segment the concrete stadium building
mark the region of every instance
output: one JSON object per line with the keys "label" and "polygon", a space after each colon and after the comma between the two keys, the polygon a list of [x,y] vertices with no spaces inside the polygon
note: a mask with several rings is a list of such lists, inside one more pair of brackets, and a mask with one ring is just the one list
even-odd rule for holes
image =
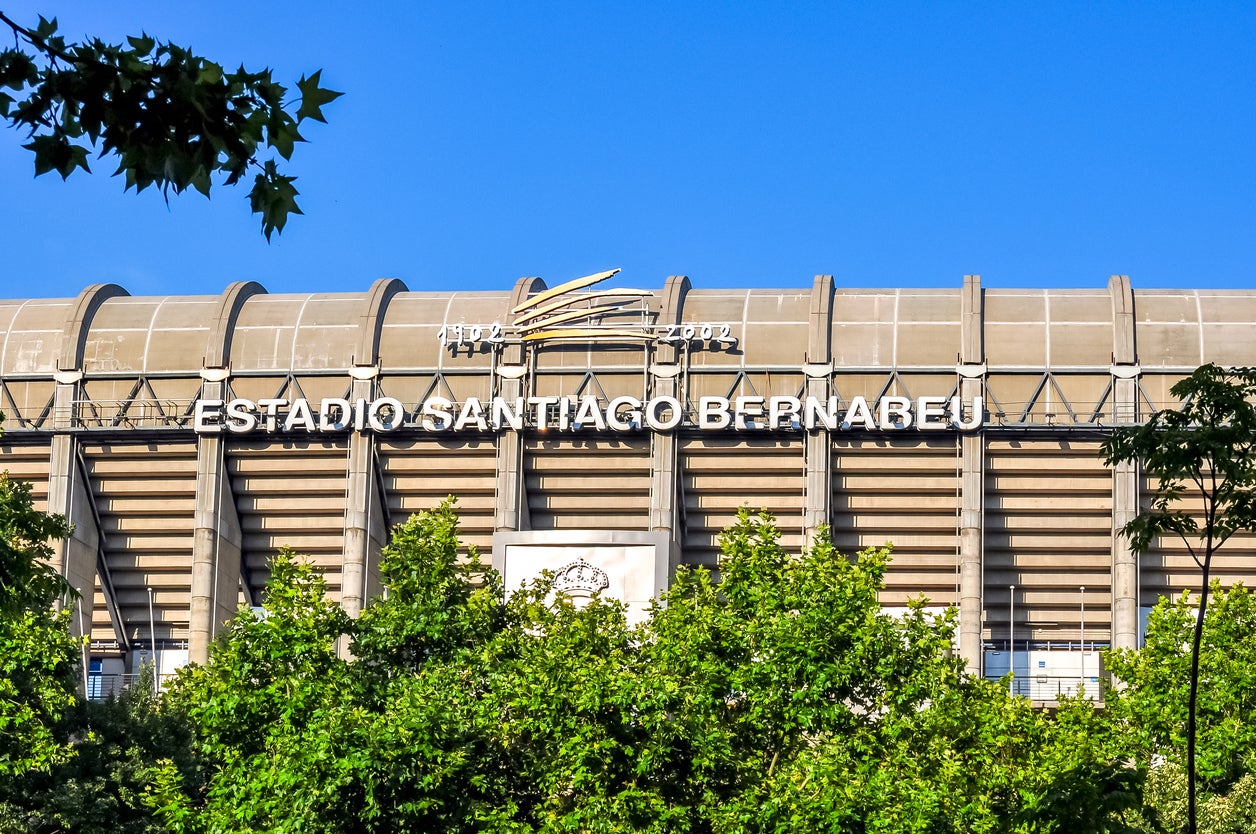
{"label": "concrete stadium building", "polygon": [[[974,275],[948,289],[847,289],[825,275],[798,289],[703,289],[678,276],[646,290],[607,286],[606,272],[553,287],[528,277],[499,292],[411,292],[400,280],[378,280],[366,292],[280,295],[251,282],[232,284],[219,296],[133,297],[116,284],[91,285],[76,298],[0,301],[0,467],[33,484],[41,507],[69,516],[75,532],[57,547],[57,566],[82,593],[94,676],[125,675],[156,650],[161,671],[206,657],[208,643],[240,605],[257,605],[271,555],[286,544],[318,563],[343,608],[355,614],[378,588],[377,560],[392,523],[458,495],[465,541],[493,557],[511,585],[543,566],[570,575],[573,588],[608,589],[640,608],[679,563],[716,564],[718,534],[744,505],[774,512],[789,548],[799,548],[825,524],[843,551],[893,541],[894,556],[883,601],[892,610],[918,594],[960,611],[959,650],[973,670],[994,676],[1014,665],[1018,690],[1045,699],[1102,677],[1096,647],[1137,645],[1144,613],[1160,596],[1196,586],[1196,569],[1173,541],[1137,558],[1114,532],[1135,513],[1149,486],[1135,467],[1105,468],[1096,451],[1107,431],[1172,405],[1168,388],[1203,362],[1256,365],[1256,291],[1139,290],[1123,275],[1092,289],[985,289]],[[1234,540],[1218,566],[1222,582],[1256,579],[1256,544]]]}

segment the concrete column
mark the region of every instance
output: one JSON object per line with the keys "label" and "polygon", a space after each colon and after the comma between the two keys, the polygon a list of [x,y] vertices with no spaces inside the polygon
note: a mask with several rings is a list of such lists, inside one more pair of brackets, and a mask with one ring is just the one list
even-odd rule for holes
{"label": "concrete column", "polygon": [[982,674],[983,564],[984,439],[979,435],[966,435],[960,440],[962,465],[961,481],[960,564],[960,654],[970,675]]}
{"label": "concrete column", "polygon": [[[64,515],[75,528],[69,537],[53,544],[52,564],[83,597],[85,619],[90,626],[96,580],[96,567],[101,548],[101,532],[97,523],[92,492],[79,465],[79,444],[74,432],[76,428],[76,402],[83,395],[83,357],[93,318],[100,306],[110,299],[128,295],[124,288],[111,284],[94,284],[84,289],[77,298],[63,326],[55,383],[52,422],[53,436],[50,449],[48,512]],[[73,617],[71,628],[76,633],[80,632],[79,617]]]}
{"label": "concrete column", "polygon": [[[654,531],[667,531],[673,535],[673,540],[680,542],[680,499],[678,486],[679,468],[678,442],[674,432],[653,432],[650,438],[651,450],[651,470],[649,530]],[[679,387],[675,377],[656,377],[653,381],[654,395],[675,397]]]}
{"label": "concrete column", "polygon": [[[352,617],[358,617],[365,603],[379,588],[378,564],[380,553],[388,538],[388,516],[387,497],[381,491],[376,436],[369,432],[351,432],[349,436],[346,501],[341,580],[341,607]],[[380,338],[389,303],[395,295],[408,289],[399,279],[379,279],[371,286],[360,314],[358,339],[354,354],[354,367],[350,369],[351,382],[350,401],[371,400],[377,395]]]}
{"label": "concrete column", "polygon": [[[1139,580],[1138,557],[1120,530],[1138,514],[1140,501],[1138,468],[1132,461],[1115,465],[1113,473],[1112,558],[1112,628],[1111,639],[1113,648],[1137,648],[1139,619]],[[1114,425],[1131,425],[1138,422],[1138,378],[1140,374],[1135,339],[1134,299],[1128,276],[1117,275],[1110,278],[1109,287],[1112,301],[1114,343],[1112,373],[1113,381],[1112,402]]]}
{"label": "concrete column", "polygon": [[[371,432],[351,432],[349,438],[347,473],[348,481],[341,583],[341,607],[352,617],[357,617],[366,601],[379,586],[378,563],[381,550],[387,542],[388,532],[385,496],[381,494],[376,466],[376,437]],[[351,387],[351,402],[374,397],[374,368],[358,370]]]}
{"label": "concrete column", "polygon": [[[79,395],[81,374],[76,371],[58,371],[56,377],[52,421],[54,433],[51,441],[48,489],[48,509],[50,513],[64,515],[73,526],[71,536],[53,543],[52,565],[83,597],[84,611],[89,630],[93,604],[97,561],[102,538],[92,504],[94,497],[78,463],[79,451],[78,439],[71,431],[74,422],[75,402]],[[71,619],[71,630],[77,636],[80,631],[80,619],[76,616]]]}
{"label": "concrete column", "polygon": [[[651,470],[649,530],[669,533],[673,561],[678,557],[683,536],[683,507],[680,495],[679,482],[680,476],[679,443],[675,432],[654,432],[650,434]],[[650,396],[670,396],[681,400],[681,384],[683,369],[680,364],[681,354],[674,344],[656,343],[652,357],[647,347],[645,361],[650,363]],[[688,278],[683,276],[669,276],[665,284],[659,318],[659,325],[679,324],[683,314],[684,300],[690,286]]]}
{"label": "concrete column", "polygon": [[[832,393],[832,372],[831,342],[834,284],[833,275],[817,275],[813,281],[808,327],[808,346],[804,368],[806,394],[825,402]],[[804,505],[804,541],[811,543],[821,528],[830,524],[832,504],[832,444],[829,430],[822,427],[805,433],[803,438],[806,475]]]}
{"label": "concrete column", "polygon": [[1127,462],[1116,465],[1113,475],[1113,531],[1112,596],[1113,602],[1111,639],[1113,648],[1137,648],[1139,623],[1139,576],[1137,555],[1132,549],[1127,538],[1120,534],[1120,530],[1137,516],[1139,495],[1137,466]]}
{"label": "concrete column", "polygon": [[[525,531],[530,529],[530,522],[524,470],[522,433],[507,430],[497,433],[494,531]],[[521,343],[504,344],[496,370],[500,395],[508,400],[527,395],[526,386],[528,372],[527,355]],[[513,316],[513,309],[528,299],[531,295],[546,290],[546,285],[539,277],[524,277],[517,281],[512,292],[508,314]]]}
{"label": "concrete column", "polygon": [[[522,433],[505,429],[496,435],[496,506],[494,526],[495,531],[524,531],[530,529],[530,523],[524,469]],[[526,372],[522,345],[507,345],[502,354],[507,361],[497,369],[506,373],[500,381],[500,395],[510,402],[524,395],[524,376]]]}
{"label": "concrete column", "polygon": [[[226,464],[224,435],[204,434],[197,437],[197,475],[194,514],[193,559],[189,619],[189,661],[204,664],[208,658],[208,647],[219,626],[235,615],[240,594],[243,551],[241,529]],[[234,282],[224,290],[210,324],[203,363],[201,399],[230,400],[228,380],[235,323],[244,304],[253,296],[265,294],[266,290],[256,282]]]}
{"label": "concrete column", "polygon": [[[209,646],[220,626],[230,620],[237,612],[241,582],[242,534],[226,463],[224,435],[220,434],[202,434],[197,437],[197,474],[194,519],[191,591],[189,621],[189,661],[204,664],[208,659]],[[221,378],[203,382],[201,398],[227,400],[225,374],[210,374]]]}
{"label": "concrete column", "polygon": [[[959,649],[967,672],[973,675],[982,675],[983,595],[984,463],[985,440],[983,431],[963,435],[960,439],[961,474],[960,495],[960,598]],[[985,362],[983,297],[979,275],[966,275],[963,280],[962,297],[961,351],[959,358],[959,393],[965,403],[974,397],[984,395]]]}

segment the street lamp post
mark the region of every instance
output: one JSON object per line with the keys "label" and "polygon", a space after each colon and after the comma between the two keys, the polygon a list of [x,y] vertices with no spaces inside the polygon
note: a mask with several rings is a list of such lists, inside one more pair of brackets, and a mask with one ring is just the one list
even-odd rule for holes
{"label": "street lamp post", "polygon": [[1015,656],[1014,633],[1014,596],[1016,585],[1009,585],[1009,695],[1015,695]]}
{"label": "street lamp post", "polygon": [[1084,686],[1085,680],[1086,647],[1085,640],[1085,586],[1081,586],[1079,590],[1080,592],[1080,625],[1079,640],[1081,649],[1079,685]]}
{"label": "street lamp post", "polygon": [[81,652],[83,688],[84,698],[90,698],[89,679],[90,662],[89,647],[91,635],[86,622],[83,590],[78,588],[78,611],[80,631],[83,638]]}
{"label": "street lamp post", "polygon": [[154,594],[153,587],[148,587],[148,599],[150,626],[150,651],[152,668],[153,686],[153,693],[155,698],[159,697],[158,665],[157,660],[155,626],[155,622],[153,602]]}

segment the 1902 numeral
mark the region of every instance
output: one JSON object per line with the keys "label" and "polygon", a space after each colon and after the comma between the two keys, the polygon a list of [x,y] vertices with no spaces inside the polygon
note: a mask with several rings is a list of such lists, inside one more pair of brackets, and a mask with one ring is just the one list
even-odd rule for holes
{"label": "1902 numeral", "polygon": [[505,342],[502,324],[496,322],[486,325],[462,323],[442,326],[438,331],[437,337],[443,346],[456,345],[498,344]]}

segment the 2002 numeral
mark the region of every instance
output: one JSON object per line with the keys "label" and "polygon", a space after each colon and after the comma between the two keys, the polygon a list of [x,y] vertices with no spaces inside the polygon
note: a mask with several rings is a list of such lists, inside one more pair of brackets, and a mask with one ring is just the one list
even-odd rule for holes
{"label": "2002 numeral", "polygon": [[736,336],[731,335],[731,328],[729,324],[723,324],[702,323],[700,324],[667,324],[665,333],[659,336],[660,341],[669,343],[682,342],[713,342],[723,345],[732,346],[737,344],[738,340]]}

